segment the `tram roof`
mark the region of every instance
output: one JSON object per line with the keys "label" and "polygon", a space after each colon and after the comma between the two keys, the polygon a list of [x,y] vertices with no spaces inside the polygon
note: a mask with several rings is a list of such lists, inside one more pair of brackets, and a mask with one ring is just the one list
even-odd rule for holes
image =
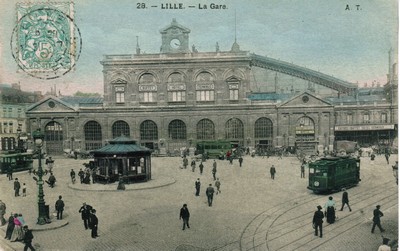
{"label": "tram roof", "polygon": [[317,167],[315,166],[322,167],[326,165],[329,166],[338,162],[341,162],[351,160],[357,160],[353,157],[349,156],[336,156],[334,157],[324,157],[320,159],[315,161],[315,162],[310,163],[312,167]]}

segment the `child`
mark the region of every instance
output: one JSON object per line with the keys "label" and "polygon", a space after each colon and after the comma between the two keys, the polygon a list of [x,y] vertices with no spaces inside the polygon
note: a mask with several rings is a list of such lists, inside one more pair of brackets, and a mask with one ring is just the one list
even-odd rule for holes
{"label": "child", "polygon": [[24,182],[22,188],[22,194],[23,192],[22,196],[25,197],[26,197],[26,185]]}

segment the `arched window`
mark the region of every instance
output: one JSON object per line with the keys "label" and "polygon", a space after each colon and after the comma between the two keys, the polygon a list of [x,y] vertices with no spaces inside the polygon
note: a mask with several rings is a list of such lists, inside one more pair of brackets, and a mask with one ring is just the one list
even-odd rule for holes
{"label": "arched window", "polygon": [[175,140],[186,139],[186,126],[184,122],[180,120],[174,120],[170,122],[168,128],[169,138]]}
{"label": "arched window", "polygon": [[214,81],[213,76],[208,72],[204,71],[200,73],[199,73],[196,78],[196,100],[197,102],[208,101],[214,101]]}
{"label": "arched window", "polygon": [[168,92],[168,101],[171,102],[184,102],[186,99],[186,86],[184,76],[180,73],[176,72],[171,74],[168,78],[167,82],[168,82],[167,88]]}
{"label": "arched window", "polygon": [[243,139],[244,135],[244,127],[242,121],[236,118],[232,118],[227,121],[225,127],[225,138],[228,139]]}
{"label": "arched window", "polygon": [[214,124],[211,120],[207,119],[201,119],[197,124],[197,139],[200,140],[206,140],[215,139],[215,128]]}
{"label": "arched window", "polygon": [[87,150],[91,150],[98,149],[102,147],[102,135],[101,126],[98,122],[94,121],[89,121],[84,125],[85,145],[85,149]]}
{"label": "arched window", "polygon": [[150,73],[146,73],[142,75],[141,75],[139,79],[139,92],[140,102],[145,103],[149,103],[156,102],[157,100],[157,95],[156,97],[157,92],[157,88],[156,81],[155,77]]}
{"label": "arched window", "polygon": [[116,121],[112,126],[112,137],[115,138],[123,135],[129,137],[130,135],[130,128],[127,122],[120,120],[118,121]]}
{"label": "arched window", "polygon": [[158,129],[156,123],[150,120],[145,120],[147,121],[143,121],[140,125],[140,139],[143,140],[158,140]]}
{"label": "arched window", "polygon": [[58,122],[52,121],[45,126],[45,133],[46,149],[47,153],[52,154],[64,153],[63,152],[63,128]]}
{"label": "arched window", "polygon": [[273,132],[272,122],[270,119],[263,117],[264,118],[259,118],[255,123],[255,138],[272,138]]}
{"label": "arched window", "polygon": [[310,118],[306,116],[302,116],[304,117],[299,118],[296,125],[296,140],[305,141],[309,141],[314,139],[315,137],[315,126],[314,121]]}

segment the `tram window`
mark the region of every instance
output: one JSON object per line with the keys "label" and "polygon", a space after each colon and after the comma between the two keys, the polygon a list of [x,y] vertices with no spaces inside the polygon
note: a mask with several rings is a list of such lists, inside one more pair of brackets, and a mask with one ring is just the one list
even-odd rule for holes
{"label": "tram window", "polygon": [[323,174],[324,177],[327,177],[327,173],[325,171]]}
{"label": "tram window", "polygon": [[310,173],[314,173],[315,169],[314,168],[310,168],[309,171]]}

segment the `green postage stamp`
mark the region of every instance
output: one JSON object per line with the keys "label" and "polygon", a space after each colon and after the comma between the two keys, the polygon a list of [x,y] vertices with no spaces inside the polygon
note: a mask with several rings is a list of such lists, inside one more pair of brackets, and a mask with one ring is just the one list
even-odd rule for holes
{"label": "green postage stamp", "polygon": [[59,2],[57,3],[17,3],[16,7],[17,13],[17,22],[12,34],[11,42],[12,52],[14,58],[20,70],[24,71],[31,76],[42,79],[50,79],[57,78],[69,72],[74,69],[75,64],[79,57],[82,43],[79,30],[74,21],[74,7],[73,3],[65,2]]}

